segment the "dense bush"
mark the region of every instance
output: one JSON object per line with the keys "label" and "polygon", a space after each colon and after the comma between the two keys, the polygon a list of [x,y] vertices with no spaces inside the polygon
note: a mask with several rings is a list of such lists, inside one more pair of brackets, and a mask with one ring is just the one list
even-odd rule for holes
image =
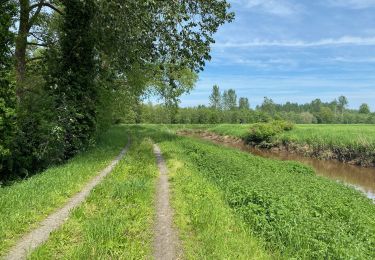
{"label": "dense bush", "polygon": [[278,120],[279,121],[274,121],[267,123],[261,123],[253,124],[250,129],[248,134],[245,136],[245,140],[249,143],[256,143],[267,142],[267,143],[271,141],[273,137],[285,131],[289,131],[293,129],[293,124],[290,122]]}

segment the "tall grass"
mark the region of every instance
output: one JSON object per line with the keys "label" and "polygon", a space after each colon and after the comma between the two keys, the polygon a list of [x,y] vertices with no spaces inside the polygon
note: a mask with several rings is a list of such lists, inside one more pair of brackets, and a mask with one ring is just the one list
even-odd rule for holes
{"label": "tall grass", "polygon": [[124,127],[118,126],[111,129],[101,137],[97,145],[89,151],[77,156],[65,164],[57,167],[53,167],[43,172],[28,179],[14,184],[10,186],[0,187],[0,256],[6,252],[16,241],[23,234],[36,227],[37,223],[66,202],[71,196],[77,192],[95,175],[109,164],[125,145],[127,141],[127,133]]}
{"label": "tall grass", "polygon": [[298,125],[293,131],[283,133],[278,140],[285,141],[283,140],[314,145],[336,146],[343,147],[362,148],[375,149],[375,125]]}
{"label": "tall grass", "polygon": [[[274,146],[286,146],[290,149],[299,151],[309,156],[319,157],[325,159],[336,159],[347,162],[348,161],[366,166],[375,165],[375,125],[297,125],[290,131],[285,132],[272,136],[272,140],[265,140]],[[227,135],[232,136],[246,140],[252,125],[237,125],[224,124],[220,125],[195,125],[191,127],[184,125],[179,129],[190,129],[195,130],[197,129],[212,132],[221,135]],[[178,126],[175,126],[171,129],[178,130]]]}
{"label": "tall grass", "polygon": [[175,222],[178,228],[183,244],[184,254],[185,259],[268,259],[270,258],[265,251],[264,247],[252,236],[246,232],[246,227],[233,213],[228,205],[222,200],[223,194],[219,189],[203,178],[198,173],[191,164],[175,155],[169,144],[164,143],[162,147],[167,153],[172,185],[172,204],[175,210]]}

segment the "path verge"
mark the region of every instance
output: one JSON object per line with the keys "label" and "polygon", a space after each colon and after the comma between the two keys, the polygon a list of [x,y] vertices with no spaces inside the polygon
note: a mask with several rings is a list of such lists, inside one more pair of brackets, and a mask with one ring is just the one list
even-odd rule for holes
{"label": "path verge", "polygon": [[169,187],[168,174],[168,170],[165,162],[158,145],[154,144],[154,153],[156,157],[160,175],[157,185],[156,204],[156,216],[155,229],[154,252],[154,258],[157,260],[164,260],[181,259],[181,251],[179,247],[180,243],[179,242],[177,231],[173,227],[173,211],[170,205]]}
{"label": "path verge", "polygon": [[50,233],[59,228],[64,222],[68,218],[70,211],[84,201],[94,187],[98,185],[114,168],[118,163],[124,156],[128,150],[130,146],[130,137],[126,146],[116,158],[112,161],[110,165],[103,170],[95,177],[78,193],[72,197],[66,205],[50,215],[46,219],[40,223],[39,227],[35,229],[20,239],[18,243],[14,246],[6,256],[5,259],[10,260],[22,259],[26,259],[27,255],[37,247],[43,243],[48,239]]}

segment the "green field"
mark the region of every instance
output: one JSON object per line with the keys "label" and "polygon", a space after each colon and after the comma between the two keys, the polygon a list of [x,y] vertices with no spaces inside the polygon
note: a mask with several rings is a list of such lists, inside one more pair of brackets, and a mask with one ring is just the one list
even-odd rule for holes
{"label": "green field", "polygon": [[[261,158],[244,152],[188,137],[177,136],[174,132],[183,126],[168,126],[146,125],[141,126],[122,126],[114,128],[106,135],[98,147],[87,153],[81,155],[64,165],[50,169],[40,175],[12,186],[1,188],[0,204],[9,206],[1,210],[2,219],[11,219],[12,226],[1,220],[2,244],[3,255],[20,235],[34,227],[36,223],[62,204],[92,176],[116,155],[125,143],[125,136],[131,134],[133,142],[129,152],[109,176],[93,190],[85,202],[74,210],[64,225],[50,236],[49,240],[30,255],[30,259],[152,259],[153,222],[155,214],[155,180],[157,171],[155,158],[152,152],[152,142],[158,143],[169,168],[171,187],[171,200],[174,211],[174,224],[178,231],[185,259],[375,259],[375,205],[359,192],[342,184],[316,176],[312,169],[299,163]],[[208,126],[196,125],[196,129],[209,129],[218,133],[234,129],[233,125]],[[31,195],[36,206],[28,204],[26,193],[36,190],[35,186],[44,187],[42,192],[34,191]],[[239,126],[235,131],[245,131],[247,126]],[[108,156],[100,153],[102,145]],[[72,182],[78,183],[72,188]]]}

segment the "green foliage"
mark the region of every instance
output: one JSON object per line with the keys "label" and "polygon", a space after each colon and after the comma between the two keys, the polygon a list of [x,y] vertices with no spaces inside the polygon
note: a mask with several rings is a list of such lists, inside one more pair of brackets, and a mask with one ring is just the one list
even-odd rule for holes
{"label": "green foliage", "polygon": [[328,107],[322,107],[319,113],[317,115],[319,124],[320,123],[333,123],[334,119],[334,115],[335,116],[331,109]]}
{"label": "green foliage", "polygon": [[248,98],[242,97],[240,97],[239,102],[239,109],[242,110],[249,110],[250,108],[250,104]]}
{"label": "green foliage", "polygon": [[307,259],[373,259],[375,255],[374,249],[375,243],[375,224],[374,220],[375,208],[371,201],[355,190],[338,183],[316,176],[311,169],[298,163],[278,161],[260,158],[246,153],[203,142],[185,138],[160,139],[164,148],[163,152],[167,154],[173,153],[177,160],[187,161],[194,173],[219,189],[223,194],[222,199],[245,224],[249,235],[255,235],[266,243],[267,247],[272,253],[279,254],[286,258]]}
{"label": "green foliage", "polygon": [[222,106],[224,110],[235,110],[237,107],[237,97],[236,93],[234,89],[228,89],[230,90],[225,90],[222,97]]}
{"label": "green foliage", "polygon": [[15,88],[10,78],[11,63],[12,61],[10,52],[14,36],[10,29],[13,23],[13,17],[15,14],[15,6],[13,2],[7,1],[0,1],[0,14],[1,12],[0,21],[0,180],[3,176],[3,172],[8,170],[10,161],[9,161],[12,154],[12,146],[16,130],[15,120],[16,116],[15,110],[16,106]]}
{"label": "green foliage", "polygon": [[171,64],[181,68],[186,68],[197,72],[203,69],[206,60],[210,59],[210,46],[214,41],[213,36],[220,25],[233,20],[235,14],[228,12],[230,6],[228,2],[224,0],[194,1],[159,1],[149,0],[141,1],[135,0],[123,1],[119,0],[105,1],[97,0],[98,14],[95,24],[95,30],[100,40],[98,46],[111,60],[111,64],[121,71],[129,71],[134,64],[146,65],[152,63],[159,65]]}
{"label": "green foliage", "polygon": [[94,43],[95,39],[92,32],[92,23],[95,13],[94,0],[85,1],[73,0],[64,1],[65,13],[62,27],[61,46],[61,63],[59,69],[59,74],[55,76],[58,80],[55,87],[51,87],[51,94],[53,97],[57,114],[57,124],[63,131],[64,138],[63,145],[64,157],[68,158],[85,148],[92,141],[96,128],[96,115],[97,89],[94,82],[96,75],[94,56]]}
{"label": "green foliage", "polygon": [[364,114],[368,114],[370,113],[370,109],[368,105],[369,104],[364,103],[362,104],[361,105],[359,109],[359,113]]}
{"label": "green foliage", "polygon": [[216,109],[216,110],[221,109],[221,103],[222,103],[220,90],[219,87],[220,86],[214,85],[212,89],[212,92],[209,98],[210,102],[210,104],[211,108]]}
{"label": "green foliage", "polygon": [[249,133],[245,136],[245,140],[250,143],[260,143],[264,142],[268,143],[271,142],[274,137],[280,134],[285,131],[289,131],[293,129],[293,125],[291,122],[283,121],[273,121],[269,123],[259,123],[253,124],[250,128]]}

